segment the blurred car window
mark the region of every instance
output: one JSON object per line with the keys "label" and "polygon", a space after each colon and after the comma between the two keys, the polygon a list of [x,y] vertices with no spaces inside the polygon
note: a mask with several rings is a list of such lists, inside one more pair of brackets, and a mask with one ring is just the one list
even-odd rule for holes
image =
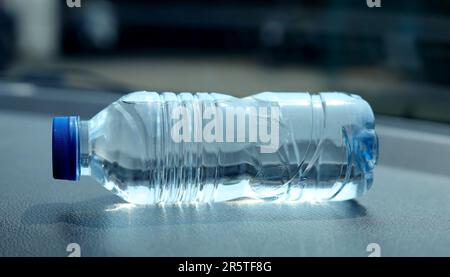
{"label": "blurred car window", "polygon": [[2,82],[25,82],[43,86],[76,87],[85,90],[99,89],[121,93],[137,89],[164,91],[216,91],[245,96],[261,91],[346,91],[360,94],[371,103],[376,113],[444,122],[450,122],[448,107],[450,103],[449,79],[450,49],[450,1],[427,0],[380,1],[381,7],[369,8],[366,0],[274,1],[178,0],[154,1],[80,0],[81,7],[68,7],[64,1],[52,0],[1,0],[0,5],[0,68]]}

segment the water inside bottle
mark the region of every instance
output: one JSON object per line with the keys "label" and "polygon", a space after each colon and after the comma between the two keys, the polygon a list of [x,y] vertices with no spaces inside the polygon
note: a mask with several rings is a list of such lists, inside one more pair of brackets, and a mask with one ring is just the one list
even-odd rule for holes
{"label": "water inside bottle", "polygon": [[[362,195],[369,189],[373,181],[372,173],[378,156],[378,141],[374,129],[374,117],[369,105],[358,96],[339,93],[310,94],[306,93],[263,93],[242,99],[220,94],[184,94],[140,92],[125,96],[102,111],[88,122],[88,138],[83,139],[88,146],[80,159],[84,161],[84,174],[92,176],[106,188],[129,202],[141,204],[226,201],[241,198],[250,198],[271,201],[327,201],[351,199]],[[223,128],[222,141],[205,142],[203,136],[201,141],[177,141],[170,135],[178,121],[172,118],[174,109],[184,107],[191,120],[185,132],[190,132],[192,138],[212,120],[222,120]],[[239,135],[237,131],[243,119],[250,126],[251,121],[262,122],[261,117],[267,118],[264,128],[274,131],[269,122],[277,121],[277,147],[273,152],[261,150],[270,144],[266,141],[253,141],[249,132]],[[223,113],[230,108],[239,108],[241,118],[236,118],[233,128],[235,141],[226,141],[226,119],[209,117],[210,121],[201,118],[201,128],[194,128],[195,113],[208,108]],[[254,113],[261,107],[267,107],[266,112],[262,116]],[[267,111],[275,107],[280,111],[278,117]]]}

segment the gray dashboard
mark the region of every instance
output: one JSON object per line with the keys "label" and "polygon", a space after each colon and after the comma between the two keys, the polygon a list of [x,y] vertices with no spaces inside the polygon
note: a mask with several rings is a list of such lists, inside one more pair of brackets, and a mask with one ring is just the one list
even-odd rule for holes
{"label": "gray dashboard", "polygon": [[358,200],[323,204],[293,204],[248,203],[244,201],[191,206],[133,206],[111,194],[88,177],[78,182],[57,181],[52,178],[51,159],[51,116],[72,113],[88,118],[119,96],[112,94],[71,92],[52,89],[44,91],[35,89],[27,95],[14,93],[8,88],[2,87],[0,96],[0,256],[68,256],[67,244],[79,243],[82,256],[368,256],[367,246],[371,243],[379,244],[382,256],[450,256],[450,250],[450,131],[450,126],[439,124],[378,116],[377,128],[380,138],[380,160],[375,172],[375,182],[370,192]]}

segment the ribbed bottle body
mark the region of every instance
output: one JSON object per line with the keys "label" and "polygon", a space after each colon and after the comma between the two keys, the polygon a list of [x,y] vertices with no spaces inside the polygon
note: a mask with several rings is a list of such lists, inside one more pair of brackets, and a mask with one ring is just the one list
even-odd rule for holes
{"label": "ribbed bottle body", "polygon": [[274,201],[318,201],[351,199],[363,194],[371,186],[373,169],[377,156],[377,139],[374,130],[374,119],[372,111],[366,102],[357,96],[339,93],[310,94],[306,93],[262,93],[244,98],[237,98],[217,93],[172,93],[136,92],[123,97],[102,111],[89,121],[80,125],[85,126],[81,159],[83,174],[92,176],[107,188],[127,201],[140,204],[225,201],[242,198],[250,198]]}

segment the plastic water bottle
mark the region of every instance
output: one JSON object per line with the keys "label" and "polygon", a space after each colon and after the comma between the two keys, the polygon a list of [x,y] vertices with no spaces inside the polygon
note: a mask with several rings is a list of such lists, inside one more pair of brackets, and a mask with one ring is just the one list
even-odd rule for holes
{"label": "plastic water bottle", "polygon": [[81,121],[78,116],[56,117],[53,121],[53,175],[55,179],[77,180],[84,175],[93,177],[107,189],[129,202],[141,204],[227,201],[244,198],[250,198],[271,201],[335,201],[351,199],[363,195],[370,187],[373,181],[373,171],[378,155],[378,141],[375,131],[374,115],[368,103],[357,95],[342,93],[276,93],[266,92],[243,98],[239,98],[217,93],[179,93],[136,92],[124,96],[100,112],[89,121]]}

